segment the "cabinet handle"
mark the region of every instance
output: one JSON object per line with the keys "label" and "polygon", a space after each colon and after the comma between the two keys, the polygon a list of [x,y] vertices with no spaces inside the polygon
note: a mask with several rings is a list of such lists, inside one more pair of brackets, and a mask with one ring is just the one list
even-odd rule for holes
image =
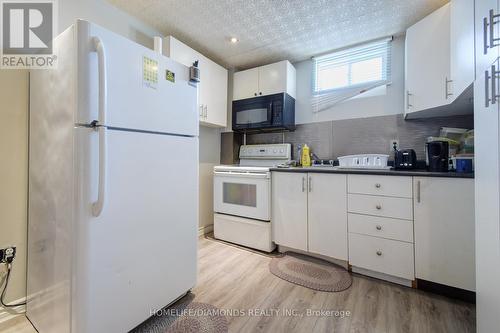
{"label": "cabinet handle", "polygon": [[490,77],[489,75],[489,71],[486,70],[485,73],[485,107],[488,108],[490,104],[489,89],[489,81]]}
{"label": "cabinet handle", "polygon": [[486,55],[488,51],[488,19],[485,17],[483,20],[483,47],[484,55]]}
{"label": "cabinet handle", "polygon": [[262,92],[259,92],[259,95],[262,95]]}
{"label": "cabinet handle", "polygon": [[380,250],[376,252],[377,256],[382,256],[382,250],[381,252]]}
{"label": "cabinet handle", "polygon": [[380,204],[378,204],[377,206],[376,204],[376,209],[378,210],[382,210],[380,209],[382,208]]}
{"label": "cabinet handle", "polygon": [[410,96],[413,96],[413,94],[411,94],[407,89],[406,95],[407,93],[407,99],[406,97],[407,103],[406,108],[409,109],[414,106],[411,104],[410,103]]}
{"label": "cabinet handle", "polygon": [[495,18],[496,20],[500,15],[495,15],[493,10],[492,8],[489,12],[489,46],[487,47],[492,48],[499,46],[494,43],[499,40],[499,38],[495,38],[494,35],[494,26],[499,22],[495,22]]}
{"label": "cabinet handle", "polygon": [[310,176],[308,180],[308,188],[309,192],[312,192],[312,177]]}
{"label": "cabinet handle", "polygon": [[449,80],[447,76],[445,79],[445,99],[448,99],[448,97],[453,96],[453,93],[449,93],[449,83],[452,83],[453,81],[454,80]]}
{"label": "cabinet handle", "polygon": [[498,93],[497,92],[497,78],[499,77],[498,75],[500,74],[499,70],[498,72],[495,65],[492,65],[491,68],[491,77],[490,75],[491,81],[491,99],[490,97],[491,104],[496,104],[498,96],[499,97],[500,97]]}
{"label": "cabinet handle", "polygon": [[257,93],[254,93],[254,96],[257,96]]}
{"label": "cabinet handle", "polygon": [[376,230],[380,230],[378,231],[382,230],[382,226],[378,225],[376,226]]}
{"label": "cabinet handle", "polygon": [[417,202],[420,203],[421,201],[421,181],[417,181]]}
{"label": "cabinet handle", "polygon": [[199,110],[199,116],[202,117],[203,117],[203,111],[204,113],[203,105],[200,105],[199,108],[200,112]]}
{"label": "cabinet handle", "polygon": [[381,184],[380,183],[376,183],[378,184],[375,184],[376,189],[377,188],[381,188]]}
{"label": "cabinet handle", "polygon": [[305,192],[305,177],[302,177],[302,192]]}

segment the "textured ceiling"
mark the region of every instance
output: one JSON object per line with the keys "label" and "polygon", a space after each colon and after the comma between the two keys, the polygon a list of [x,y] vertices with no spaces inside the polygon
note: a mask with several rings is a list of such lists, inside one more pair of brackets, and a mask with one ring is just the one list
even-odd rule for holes
{"label": "textured ceiling", "polygon": [[[293,62],[303,60],[318,54],[349,45],[403,32],[411,25],[436,9],[448,2],[448,0],[136,0],[107,0],[113,4],[152,26],[165,35],[172,35],[217,62],[228,68],[242,69],[286,59]],[[236,44],[231,44],[228,39],[234,35],[240,41]]]}

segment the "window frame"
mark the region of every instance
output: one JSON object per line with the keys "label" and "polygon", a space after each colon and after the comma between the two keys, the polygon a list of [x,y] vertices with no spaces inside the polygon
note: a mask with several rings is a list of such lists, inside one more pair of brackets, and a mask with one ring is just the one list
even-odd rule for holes
{"label": "window frame", "polygon": [[[318,73],[320,72],[317,67],[321,64],[313,57],[313,72],[312,70],[313,78],[312,93],[317,96],[334,92],[352,89],[361,88],[375,82],[384,81],[388,81],[387,85],[390,84],[391,75],[389,66],[392,66],[391,60],[392,60],[391,50],[392,46],[390,43],[393,39],[392,37],[378,40],[380,42],[387,42],[388,44],[387,48],[383,54],[376,54],[372,57],[357,61],[353,60],[347,62],[348,68],[347,81],[348,79],[348,85],[335,88],[324,89],[318,90]],[[378,58],[382,58],[382,64],[380,72],[381,79],[376,79],[359,83],[352,84],[352,65],[367,60],[377,59]],[[347,51],[351,49],[354,50],[365,45],[367,46],[375,43],[378,41],[371,41],[342,49],[328,53],[317,58],[321,58],[331,56],[338,53]]]}

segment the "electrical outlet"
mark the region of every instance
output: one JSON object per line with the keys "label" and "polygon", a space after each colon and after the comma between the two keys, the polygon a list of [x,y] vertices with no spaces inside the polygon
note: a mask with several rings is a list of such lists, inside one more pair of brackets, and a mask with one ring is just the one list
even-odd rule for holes
{"label": "electrical outlet", "polygon": [[398,150],[399,148],[399,140],[395,139],[394,139],[390,141],[390,151]]}
{"label": "electrical outlet", "polygon": [[0,249],[0,263],[12,263],[13,259],[14,260],[16,252],[16,247],[12,246],[13,247],[9,247],[2,249]]}

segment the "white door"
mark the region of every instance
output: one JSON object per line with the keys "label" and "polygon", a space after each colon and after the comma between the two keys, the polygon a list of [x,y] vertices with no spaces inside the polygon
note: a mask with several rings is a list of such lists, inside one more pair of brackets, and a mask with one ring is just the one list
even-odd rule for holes
{"label": "white door", "polygon": [[415,272],[417,278],[471,291],[475,291],[475,256],[474,189],[474,179],[437,178],[429,177],[414,177],[414,222],[415,244]]}
{"label": "white door", "polygon": [[309,251],[315,253],[342,260],[348,260],[347,229],[347,175],[321,174],[314,174],[310,173],[308,181],[308,247]]}
{"label": "white door", "polygon": [[238,100],[250,98],[258,96],[259,82],[259,68],[255,68],[243,71],[234,73],[233,84],[233,100]]}
{"label": "white door", "polygon": [[232,172],[214,171],[214,211],[217,213],[227,214],[261,220],[265,221],[269,221],[271,216],[270,197],[271,189],[269,172],[260,174],[256,174]]}
{"label": "white door", "polygon": [[273,237],[274,243],[284,246],[305,251],[308,249],[307,238],[308,229],[307,224],[307,173],[300,173],[274,172],[272,175],[272,217]]}
{"label": "white door", "polygon": [[[98,110],[99,93],[104,85],[98,82],[105,72],[107,99],[107,108],[105,124],[112,127],[153,131],[158,132],[197,136],[199,131],[198,122],[198,110],[196,106],[196,99],[197,89],[189,84],[189,69],[182,65],[157,53],[150,49],[135,43],[121,36],[85,21],[78,21],[78,30],[79,34],[78,43],[79,50],[78,77],[78,106],[77,123],[87,124],[94,120],[99,119]],[[166,79],[166,70],[175,73],[175,83]],[[96,52],[95,38],[99,39],[103,48],[101,52]],[[105,71],[99,71],[99,62],[104,62]],[[99,58],[100,53],[105,58]]]}
{"label": "white door", "polygon": [[446,91],[449,85],[450,73],[450,5],[447,4],[442,7],[408,29],[406,35],[406,49],[405,53],[406,57],[405,67],[406,85],[406,106],[405,110],[406,114],[445,105],[451,102]]}
{"label": "white door", "polygon": [[280,62],[271,64],[259,67],[259,84],[258,95],[269,95],[281,93],[287,91],[287,61],[282,61]]}
{"label": "white door", "polygon": [[[500,306],[500,288],[498,282],[500,278],[500,228],[499,171],[500,167],[499,160],[499,121],[500,103],[492,104],[486,101],[491,98],[491,79],[487,79],[491,74],[490,66],[477,69],[478,77],[474,86],[474,102],[475,148],[475,190],[476,196],[475,200],[476,220],[476,290],[477,324],[478,332],[495,332],[500,325],[500,318],[497,313]],[[494,63],[498,67],[498,60]],[[476,1],[477,5],[482,1]],[[500,82],[497,79],[497,87]]]}
{"label": "white door", "polygon": [[107,148],[106,189],[102,214],[95,218],[91,213],[91,204],[97,200],[98,174],[98,136],[95,131],[78,127],[77,132],[77,190],[76,235],[74,265],[73,317],[75,322],[75,333],[100,332],[119,333],[128,331],[152,315],[150,309],[160,309],[185,293],[195,285],[197,268],[198,186],[198,138],[113,130],[107,130]]}
{"label": "white door", "polygon": [[464,90],[472,84],[475,78],[474,41],[474,0],[454,0],[450,2],[451,14],[450,18],[451,26],[450,38],[451,46],[450,52],[451,56],[451,78],[452,82],[449,83],[448,89],[450,94],[452,93],[451,99],[454,100],[465,91]]}

